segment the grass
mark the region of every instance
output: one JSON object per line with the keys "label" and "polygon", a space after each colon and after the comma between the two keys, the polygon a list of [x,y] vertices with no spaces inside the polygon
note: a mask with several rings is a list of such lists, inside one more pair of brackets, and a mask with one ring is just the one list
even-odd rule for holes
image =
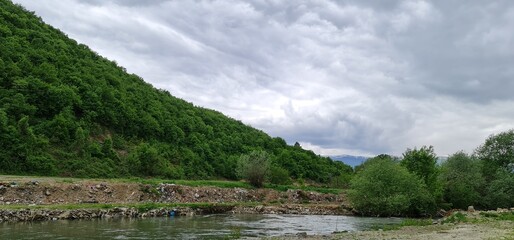
{"label": "grass", "polygon": [[119,207],[131,208],[135,208],[142,212],[145,212],[154,209],[166,208],[181,207],[187,207],[195,209],[202,208],[220,207],[241,206],[255,206],[260,203],[251,202],[247,203],[246,202],[232,203],[156,203],[150,202],[148,203],[139,203],[121,204],[114,203],[110,204],[100,203],[85,203],[69,204],[47,205],[0,205],[0,210],[17,210],[28,209],[35,210],[39,209],[58,210],[65,210],[88,209],[111,209]]}
{"label": "grass", "polygon": [[382,226],[376,226],[372,227],[373,230],[377,230],[381,229],[385,231],[396,230],[403,228],[401,227],[412,226],[428,226],[433,224],[433,220],[431,219],[406,219],[401,222],[402,223],[397,224]]}
{"label": "grass", "polygon": [[345,191],[343,189],[329,188],[322,187],[308,186],[301,186],[285,185],[269,184],[265,184],[264,187],[267,188],[275,190],[284,192],[290,189],[297,189],[305,191],[310,191],[328,194],[339,194]]}
{"label": "grass", "polygon": [[[255,189],[249,183],[241,181],[211,180],[173,180],[154,178],[143,178],[135,177],[127,178],[105,179],[75,178],[48,177],[38,176],[24,176],[0,175],[0,181],[28,181],[32,180],[47,181],[53,181],[61,183],[77,183],[83,181],[103,182],[120,183],[133,183],[146,184],[156,186],[162,183],[167,184],[172,184],[183,185],[193,187],[200,187],[204,186],[209,187],[232,188]],[[344,189],[333,188],[313,186],[304,186],[268,184],[264,184],[264,188],[266,188],[284,192],[290,189],[297,189],[305,191],[309,191],[328,194],[339,194],[345,191]]]}
{"label": "grass", "polygon": [[451,215],[451,216],[447,218],[442,221],[443,224],[452,223],[468,222],[468,219],[466,215],[460,212],[457,212]]}
{"label": "grass", "polygon": [[487,218],[491,218],[495,220],[506,221],[514,221],[514,212],[502,212],[498,213],[494,212],[481,212],[480,215]]}

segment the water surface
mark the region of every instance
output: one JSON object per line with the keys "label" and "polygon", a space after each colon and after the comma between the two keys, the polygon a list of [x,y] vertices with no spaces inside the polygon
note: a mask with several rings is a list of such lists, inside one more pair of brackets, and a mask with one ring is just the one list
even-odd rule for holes
{"label": "water surface", "polygon": [[370,218],[346,216],[296,215],[276,215],[272,214],[262,215],[252,215],[248,214],[236,215],[217,214],[189,217],[167,217],[140,219],[121,219],[67,220],[21,223],[0,223],[0,239],[226,239],[232,236],[239,236],[248,238],[287,235],[293,235],[304,232],[310,235],[315,234],[330,234],[336,231],[351,231],[366,230],[374,227],[399,223],[403,219],[395,218]]}

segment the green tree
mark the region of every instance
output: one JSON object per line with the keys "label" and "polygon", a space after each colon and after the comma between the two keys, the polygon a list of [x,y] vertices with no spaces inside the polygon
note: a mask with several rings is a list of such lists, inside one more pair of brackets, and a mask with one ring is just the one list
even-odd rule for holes
{"label": "green tree", "polygon": [[130,167],[132,171],[136,170],[136,172],[143,176],[163,176],[168,167],[165,160],[160,155],[157,149],[149,144],[148,143],[144,143],[135,150],[130,157],[130,161],[128,162],[132,165]]}
{"label": "green tree", "polygon": [[413,173],[422,179],[423,182],[427,185],[429,192],[433,195],[436,200],[442,197],[442,187],[438,180],[439,170],[437,164],[437,157],[432,146],[428,147],[424,146],[419,149],[416,148],[412,149],[407,149],[405,153],[403,153],[403,157],[400,164],[409,170],[409,172]]}
{"label": "green tree", "polygon": [[270,183],[275,184],[280,184],[284,185],[289,184],[291,183],[291,179],[288,171],[280,166],[272,165],[270,169],[269,179]]}
{"label": "green tree", "polygon": [[483,175],[486,182],[486,190],[483,197],[484,198],[483,205],[490,209],[494,209],[500,207],[510,207],[514,206],[514,177],[514,130],[510,130],[498,134],[489,136],[486,140],[484,144],[479,147],[475,150],[475,155],[481,162]]}
{"label": "green tree", "polygon": [[481,171],[481,166],[479,161],[463,152],[457,152],[449,157],[442,165],[441,177],[444,190],[444,198],[446,202],[451,203],[453,208],[465,209],[471,205],[479,205],[480,201],[480,191],[484,186],[484,182]]}
{"label": "green tree", "polygon": [[427,190],[425,184],[415,175],[411,173],[392,159],[381,156],[380,158],[372,159],[361,171],[357,172],[350,184],[351,188],[347,194],[354,208],[363,215],[376,216],[387,216],[426,215],[432,213],[435,209],[435,205],[433,199]]}
{"label": "green tree", "polygon": [[270,156],[264,151],[252,151],[251,153],[242,155],[241,156],[238,162],[237,170],[238,176],[245,179],[252,185],[256,187],[262,187],[265,181],[268,176],[270,169]]}
{"label": "green tree", "polygon": [[490,209],[503,208],[510,208],[514,206],[514,173],[501,169],[495,173],[495,179],[490,182],[487,186],[485,195],[483,205]]}
{"label": "green tree", "polygon": [[483,162],[483,173],[485,178],[489,181],[494,180],[496,175],[497,171],[501,169],[508,172],[514,173],[514,130],[511,130],[497,134],[489,136],[486,140],[484,144],[479,147],[475,150],[475,156]]}

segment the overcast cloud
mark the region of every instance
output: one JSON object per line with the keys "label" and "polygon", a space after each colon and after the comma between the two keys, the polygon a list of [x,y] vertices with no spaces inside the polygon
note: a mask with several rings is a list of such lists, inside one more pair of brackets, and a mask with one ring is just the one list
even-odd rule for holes
{"label": "overcast cloud", "polygon": [[514,128],[514,2],[510,1],[348,1],[308,0],[302,1],[270,0],[237,1],[227,0],[211,1],[169,0],[140,1],[132,0],[14,0],[43,18],[47,22],[102,55],[117,62],[155,86],[200,106],[215,109],[275,136],[283,137],[289,143],[300,142],[302,146],[323,155],[344,154],[372,155],[386,153],[399,155],[407,148],[433,145],[438,155],[448,155],[460,150],[471,152],[491,134]]}

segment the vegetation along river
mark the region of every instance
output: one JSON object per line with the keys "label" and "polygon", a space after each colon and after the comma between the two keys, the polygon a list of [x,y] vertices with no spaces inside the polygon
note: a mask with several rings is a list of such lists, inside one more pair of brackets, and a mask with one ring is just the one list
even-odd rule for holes
{"label": "vegetation along river", "polygon": [[0,223],[0,239],[227,239],[243,237],[261,237],[295,235],[300,233],[315,234],[330,234],[336,231],[355,231],[368,229],[401,222],[401,218],[372,218],[348,216],[306,215],[276,215],[272,214],[260,215],[233,215],[218,214],[187,217],[163,217],[140,219],[108,219],[86,220],[67,220],[35,222]]}

